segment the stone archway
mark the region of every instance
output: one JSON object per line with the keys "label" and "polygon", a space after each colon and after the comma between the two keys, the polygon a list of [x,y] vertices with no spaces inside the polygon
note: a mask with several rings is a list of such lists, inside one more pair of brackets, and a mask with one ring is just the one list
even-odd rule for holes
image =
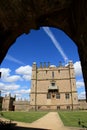
{"label": "stone archway", "polygon": [[15,41],[17,37],[24,33],[30,33],[28,32],[32,29],[39,29],[39,27],[44,26],[49,26],[59,28],[63,30],[72,40],[74,40],[78,48],[78,52],[80,57],[85,84],[86,96],[86,101],[87,99],[87,67],[86,69],[87,63],[87,0],[43,0],[8,0],[8,2],[5,0],[0,0],[0,63],[1,63],[5,56],[7,52],[10,47]]}

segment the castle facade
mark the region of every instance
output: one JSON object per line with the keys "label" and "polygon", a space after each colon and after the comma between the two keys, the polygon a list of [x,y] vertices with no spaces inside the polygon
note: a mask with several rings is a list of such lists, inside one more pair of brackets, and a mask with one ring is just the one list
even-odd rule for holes
{"label": "castle facade", "polygon": [[76,87],[76,83],[74,67],[72,61],[70,61],[67,66],[62,66],[61,64],[57,67],[54,65],[50,65],[48,62],[48,67],[45,62],[43,67],[42,65],[42,63],[38,69],[36,62],[33,63],[32,68],[32,77],[31,81],[32,81],[31,87],[30,100],[30,107],[31,109],[40,110],[48,110],[52,109],[56,110],[61,109],[78,109],[78,99]]}

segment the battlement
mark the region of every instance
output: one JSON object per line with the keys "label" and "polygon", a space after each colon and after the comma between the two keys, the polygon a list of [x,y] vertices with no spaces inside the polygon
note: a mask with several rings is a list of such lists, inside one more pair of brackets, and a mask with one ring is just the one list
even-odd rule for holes
{"label": "battlement", "polygon": [[58,64],[58,66],[54,65],[49,62],[40,62],[40,66],[38,67],[36,62],[33,62],[32,69],[47,68],[57,68],[61,67],[64,68],[69,67],[73,67],[73,62],[71,61],[70,60],[66,66],[62,64],[61,60]]}
{"label": "battlement", "polygon": [[32,72],[32,80],[38,79],[39,80],[45,80],[50,79],[48,80],[59,79],[64,79],[75,78],[75,74],[74,67],[72,61],[69,61],[69,62],[66,66],[62,65],[62,63],[60,61],[58,66],[50,64],[48,61],[48,63],[44,62],[46,63],[42,62],[44,63],[41,62],[39,67],[38,68],[36,62],[33,63]]}

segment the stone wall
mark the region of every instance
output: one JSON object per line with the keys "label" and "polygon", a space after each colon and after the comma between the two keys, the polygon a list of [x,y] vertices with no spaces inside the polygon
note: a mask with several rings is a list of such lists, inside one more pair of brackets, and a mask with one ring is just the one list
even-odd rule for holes
{"label": "stone wall", "polygon": [[87,103],[85,99],[79,99],[78,101],[79,105],[79,109],[82,110],[87,110]]}
{"label": "stone wall", "polygon": [[5,97],[3,97],[2,104],[2,110],[9,111],[13,111],[14,109],[13,101],[14,102],[15,101],[15,97],[11,97],[11,95],[5,95]]}
{"label": "stone wall", "polygon": [[14,101],[15,111],[29,111],[30,108],[29,107],[30,104],[29,101]]}

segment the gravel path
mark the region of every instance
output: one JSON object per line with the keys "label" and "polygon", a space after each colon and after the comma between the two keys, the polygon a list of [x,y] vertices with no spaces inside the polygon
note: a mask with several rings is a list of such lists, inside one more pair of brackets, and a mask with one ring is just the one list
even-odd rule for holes
{"label": "gravel path", "polygon": [[49,112],[49,113],[42,118],[41,118],[38,120],[32,123],[32,126],[38,128],[43,128],[53,130],[67,130],[69,129],[65,127],[62,122],[57,112]]}

